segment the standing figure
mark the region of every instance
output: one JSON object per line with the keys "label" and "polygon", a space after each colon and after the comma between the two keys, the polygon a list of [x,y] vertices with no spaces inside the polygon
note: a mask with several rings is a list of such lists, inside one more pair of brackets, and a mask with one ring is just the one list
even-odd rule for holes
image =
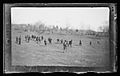
{"label": "standing figure", "polygon": [[25,36],[25,41],[27,41],[27,36]]}
{"label": "standing figure", "polygon": [[73,40],[69,41],[69,44],[71,48],[72,46],[72,41]]}
{"label": "standing figure", "polygon": [[97,44],[100,44],[99,40],[98,42],[97,40]]}
{"label": "standing figure", "polygon": [[48,42],[50,43],[50,38],[48,38]]}
{"label": "standing figure", "polygon": [[67,48],[66,43],[66,39],[63,44],[63,49],[65,50]]}
{"label": "standing figure", "polygon": [[28,42],[28,37],[30,36],[26,35],[25,37],[25,41]]}
{"label": "standing figure", "polygon": [[45,40],[44,39],[44,44],[47,45],[47,41]]}
{"label": "standing figure", "polygon": [[43,36],[41,36],[42,41],[43,40]]}
{"label": "standing figure", "polygon": [[18,45],[18,37],[16,37],[16,42]]}
{"label": "standing figure", "polygon": [[30,40],[30,36],[28,36],[28,44]]}
{"label": "standing figure", "polygon": [[79,42],[80,47],[82,44],[81,39]]}
{"label": "standing figure", "polygon": [[90,46],[92,44],[91,40],[90,42]]}
{"label": "standing figure", "polygon": [[69,46],[69,44],[67,40],[66,42],[66,46],[70,47]]}
{"label": "standing figure", "polygon": [[39,38],[38,36],[38,41],[41,42],[40,36]]}
{"label": "standing figure", "polygon": [[32,40],[34,40],[34,35],[32,35]]}
{"label": "standing figure", "polygon": [[36,41],[36,35],[34,38],[34,41]]}
{"label": "standing figure", "polygon": [[53,42],[52,41],[52,39],[50,38],[48,38],[49,43]]}
{"label": "standing figure", "polygon": [[50,37],[50,43],[52,43],[52,39]]}
{"label": "standing figure", "polygon": [[63,39],[61,39],[61,43],[63,43]]}
{"label": "standing figure", "polygon": [[38,45],[38,37],[36,37],[36,41]]}
{"label": "standing figure", "polygon": [[19,45],[21,45],[21,35],[19,38]]}
{"label": "standing figure", "polygon": [[59,39],[57,39],[57,44],[59,41]]}

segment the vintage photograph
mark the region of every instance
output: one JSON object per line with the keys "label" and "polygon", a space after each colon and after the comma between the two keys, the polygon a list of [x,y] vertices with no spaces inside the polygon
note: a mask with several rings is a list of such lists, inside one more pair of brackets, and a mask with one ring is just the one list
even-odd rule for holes
{"label": "vintage photograph", "polygon": [[109,31],[109,17],[110,11],[108,7],[12,7],[11,10],[11,52],[12,66],[56,66],[85,67],[105,67],[109,66],[110,62]]}

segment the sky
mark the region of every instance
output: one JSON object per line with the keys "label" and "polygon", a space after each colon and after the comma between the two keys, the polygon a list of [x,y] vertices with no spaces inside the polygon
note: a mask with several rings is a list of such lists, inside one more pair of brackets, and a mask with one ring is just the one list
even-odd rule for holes
{"label": "sky", "polygon": [[[44,24],[47,26],[54,25],[58,25],[58,26],[63,28],[68,27],[72,29],[91,29],[95,31],[97,31],[99,26],[104,26],[102,25],[107,26],[105,25],[109,26],[109,8],[107,7],[96,7],[92,8],[88,7],[12,7],[11,10],[11,23],[14,24],[34,24],[38,22],[46,23]],[[106,25],[105,22],[108,22]]]}

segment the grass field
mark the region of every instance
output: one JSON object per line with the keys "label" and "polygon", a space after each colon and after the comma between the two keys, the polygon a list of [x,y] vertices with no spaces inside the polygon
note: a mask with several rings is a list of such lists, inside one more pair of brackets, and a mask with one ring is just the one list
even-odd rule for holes
{"label": "grass field", "polygon": [[[50,34],[45,33],[39,34],[36,32],[25,32],[21,30],[16,30],[12,29],[12,65],[20,65],[25,66],[23,65],[35,66],[39,65],[40,66],[71,66],[88,67],[94,67],[109,66],[109,40],[107,37],[99,38],[98,38],[91,36],[92,37],[88,36],[72,35],[64,35],[52,33]],[[36,42],[32,41],[32,40],[28,43],[25,42],[25,35],[31,35],[33,34],[37,36],[43,36],[47,39],[49,37],[51,37],[53,39],[52,44],[48,44],[46,47],[43,42],[37,44]],[[63,45],[61,44],[56,43],[56,40],[57,38],[62,39],[71,40],[72,38],[73,42],[73,46],[72,47],[68,47],[63,54]],[[15,37],[21,35],[22,39],[22,44],[20,45],[16,44],[15,41]],[[82,40],[82,46],[79,46],[79,40]],[[89,45],[89,42],[92,41],[92,45]],[[97,41],[100,41],[100,44],[97,44]]]}

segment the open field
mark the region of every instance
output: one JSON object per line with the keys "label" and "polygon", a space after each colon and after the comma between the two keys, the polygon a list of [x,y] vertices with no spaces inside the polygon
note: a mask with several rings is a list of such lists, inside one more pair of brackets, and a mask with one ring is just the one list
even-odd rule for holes
{"label": "open field", "polygon": [[[52,66],[50,65],[57,66],[71,66],[88,67],[94,67],[109,66],[109,41],[108,37],[98,38],[91,36],[92,37],[88,36],[72,35],[74,34],[68,35],[64,35],[52,33],[49,34],[45,33],[39,34],[36,32],[25,32],[21,30],[16,30],[12,29],[12,65],[20,65],[25,66],[23,65],[35,66],[39,65],[40,66],[44,65],[45,66]],[[25,35],[33,35],[31,34],[38,36],[43,36],[46,40],[49,36],[50,37],[53,39],[52,44],[47,44],[47,46],[45,46],[43,42],[37,44],[35,41],[30,40],[30,42],[28,43],[25,42]],[[72,47],[67,47],[67,50],[63,50],[63,45],[55,42],[57,38],[67,40],[73,40],[73,44]],[[22,38],[22,42],[21,45],[16,44],[15,42],[16,36],[20,36],[20,34]],[[82,40],[82,46],[79,46],[79,40]],[[92,41],[92,45],[89,44],[90,41]],[[100,43],[99,45],[97,42],[98,40]],[[65,51],[64,53],[62,52]]]}

